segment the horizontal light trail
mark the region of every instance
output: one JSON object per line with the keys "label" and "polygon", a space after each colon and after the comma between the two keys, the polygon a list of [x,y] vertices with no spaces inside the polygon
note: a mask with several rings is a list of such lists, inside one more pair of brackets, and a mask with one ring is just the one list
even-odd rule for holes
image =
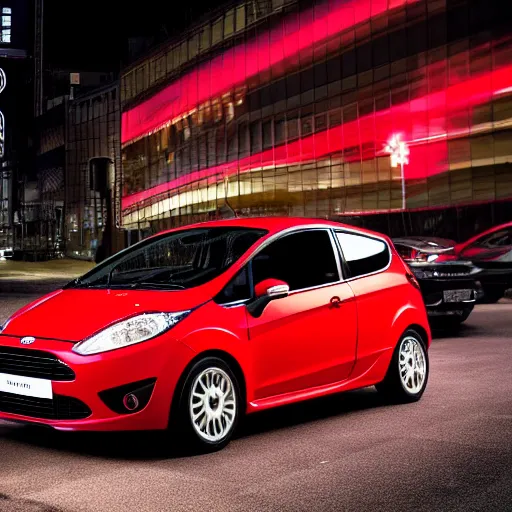
{"label": "horizontal light trail", "polygon": [[[346,148],[359,147],[368,143],[374,143],[383,147],[392,134],[401,133],[405,141],[419,141],[423,139],[424,143],[411,147],[410,164],[406,168],[406,178],[415,179],[442,172],[447,169],[445,135],[455,130],[460,138],[465,131],[451,125],[451,118],[475,106],[489,102],[499,93],[510,86],[512,82],[512,64],[491,72],[448,87],[442,90],[343,124],[284,145],[278,146],[254,155],[199,171],[195,171],[174,180],[122,198],[122,210],[126,209],[149,198],[163,194],[198,181],[220,175],[224,177],[267,167],[291,165],[314,160],[343,151]],[[469,125],[465,133],[472,133]],[[434,152],[434,142],[439,150]]]}
{"label": "horizontal light trail", "polygon": [[247,43],[236,46],[186,74],[167,87],[144,102],[122,114],[121,143],[125,144],[160,128],[210,99],[226,93],[239,85],[245,84],[249,79],[269,70],[274,66],[331,37],[387,11],[418,2],[419,0],[333,0],[328,4],[331,11],[315,18],[315,9],[309,9],[302,12],[297,16],[290,16],[284,20],[282,24],[269,32],[263,33]]}

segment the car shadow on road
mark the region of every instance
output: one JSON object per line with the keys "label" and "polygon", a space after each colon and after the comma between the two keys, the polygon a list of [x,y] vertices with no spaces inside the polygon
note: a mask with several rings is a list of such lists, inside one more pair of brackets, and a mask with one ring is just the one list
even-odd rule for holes
{"label": "car shadow on road", "polygon": [[[26,446],[78,455],[121,460],[161,460],[176,459],[195,455],[177,444],[170,444],[165,432],[76,433],[70,432],[59,432],[49,428],[32,426],[19,426],[12,428],[0,427],[0,436],[5,440]],[[239,426],[235,438],[241,439],[299,425],[320,421],[336,416],[342,416],[387,405],[373,388],[337,394],[261,412],[247,416]]]}
{"label": "car shadow on road", "polygon": [[355,391],[351,391],[332,395],[264,411],[248,416],[244,420],[236,437],[241,438],[296,426],[323,420],[338,416],[343,416],[388,405],[375,389],[371,387]]}
{"label": "car shadow on road", "polygon": [[436,328],[432,327],[432,335],[433,341],[447,341],[454,338],[473,338],[482,335],[488,335],[488,331],[483,327],[473,324],[464,324],[452,327]]}
{"label": "car shadow on road", "polygon": [[463,325],[451,327],[432,327],[432,337],[433,341],[442,340],[446,340],[452,338],[462,338],[469,337],[473,336],[478,333],[480,329],[472,325],[461,324]]}

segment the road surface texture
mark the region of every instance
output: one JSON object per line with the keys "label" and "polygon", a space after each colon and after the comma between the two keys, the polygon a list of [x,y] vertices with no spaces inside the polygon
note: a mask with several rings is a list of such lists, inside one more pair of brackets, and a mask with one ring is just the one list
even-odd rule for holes
{"label": "road surface texture", "polygon": [[[84,434],[60,433],[0,422],[0,512],[105,512],[254,511],[261,512],[334,511],[512,511],[512,301],[505,300],[500,304],[479,306],[459,333],[436,337],[431,350],[431,377],[426,393],[420,403],[404,406],[386,406],[372,389],[341,395],[255,415],[246,420],[235,440],[223,451],[205,456],[183,457],[169,455],[162,447],[163,438],[153,434]],[[11,292],[0,296],[0,321],[34,297],[31,293]]]}

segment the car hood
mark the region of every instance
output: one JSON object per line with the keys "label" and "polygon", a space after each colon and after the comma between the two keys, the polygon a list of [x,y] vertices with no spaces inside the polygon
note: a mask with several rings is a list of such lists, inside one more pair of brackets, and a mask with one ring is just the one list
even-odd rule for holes
{"label": "car hood", "polygon": [[452,240],[434,237],[405,237],[401,238],[393,238],[393,244],[400,244],[421,252],[429,254],[440,254],[451,251],[456,246],[456,242]]}
{"label": "car hood", "polygon": [[26,336],[76,342],[88,337],[115,322],[140,313],[161,311],[166,312],[177,312],[191,309],[212,298],[199,288],[191,290],[169,291],[145,291],[141,290],[131,291],[100,289],[69,289],[56,291],[26,306],[13,315],[4,326],[1,335],[18,336]]}

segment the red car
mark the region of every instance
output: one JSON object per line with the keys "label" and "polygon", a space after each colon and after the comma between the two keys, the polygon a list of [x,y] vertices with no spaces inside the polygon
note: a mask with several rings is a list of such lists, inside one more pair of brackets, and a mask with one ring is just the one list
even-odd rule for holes
{"label": "red car", "polygon": [[431,338],[425,307],[414,276],[385,236],[331,222],[288,218],[254,218],[204,223],[161,233],[124,250],[65,287],[25,307],[11,317],[0,330],[0,419],[44,424],[60,430],[91,431],[170,429],[172,439],[187,440],[204,449],[220,448],[229,441],[241,415],[328,394],[375,385],[386,396],[396,402],[418,401],[426,388],[429,369],[428,354]]}

